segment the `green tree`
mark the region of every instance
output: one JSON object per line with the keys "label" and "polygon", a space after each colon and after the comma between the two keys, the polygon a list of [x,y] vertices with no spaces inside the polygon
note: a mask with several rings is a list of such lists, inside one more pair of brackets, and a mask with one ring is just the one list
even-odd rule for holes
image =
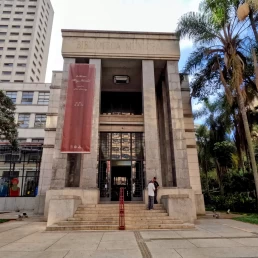
{"label": "green tree", "polygon": [[9,141],[14,148],[18,147],[17,146],[17,138],[18,134],[17,129],[17,125],[15,122],[14,113],[15,115],[15,110],[16,108],[11,99],[4,94],[3,91],[0,91],[0,137],[2,137]]}
{"label": "green tree", "polygon": [[[194,43],[197,47],[196,51],[189,57],[188,64],[193,71],[196,67],[201,68],[201,73],[197,73],[194,79],[200,90],[204,86],[208,86],[203,82],[208,80],[204,76],[208,75],[210,82],[214,82],[213,87],[217,85],[218,86],[223,85],[229,103],[232,105],[234,96],[236,98],[240,113],[241,114],[251,162],[257,193],[258,195],[258,182],[257,165],[255,159],[254,147],[253,146],[246,112],[243,83],[244,83],[244,76],[246,60],[245,55],[241,51],[245,50],[250,41],[250,40],[247,36],[247,31],[249,27],[242,24],[236,18],[236,13],[229,12],[224,14],[224,20],[220,22],[215,21],[212,10],[204,13],[199,13],[191,12],[184,15],[180,18],[177,29],[177,33],[180,38],[187,37],[194,41]],[[216,70],[217,76],[212,72]],[[211,87],[208,84],[209,92]]]}

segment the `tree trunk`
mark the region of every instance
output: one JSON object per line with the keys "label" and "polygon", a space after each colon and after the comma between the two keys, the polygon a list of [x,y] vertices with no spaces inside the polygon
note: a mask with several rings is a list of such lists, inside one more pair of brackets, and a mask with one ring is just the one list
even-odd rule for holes
{"label": "tree trunk", "polygon": [[[254,178],[256,190],[256,198],[258,202],[258,182],[257,165],[256,163],[254,150],[252,142],[251,135],[248,122],[246,111],[244,103],[244,100],[240,89],[240,85],[236,85],[237,94],[238,98],[238,102],[241,114],[244,127],[245,133],[246,138],[249,152]],[[257,202],[257,206],[258,208],[258,204]]]}
{"label": "tree trunk", "polygon": [[258,66],[256,54],[254,49],[252,49],[252,54],[254,61],[254,66],[255,80],[257,91],[258,89]]}
{"label": "tree trunk", "polygon": [[207,159],[205,162],[205,170],[206,180],[206,184],[207,192],[208,196],[210,196],[209,185],[208,173],[207,164]]}
{"label": "tree trunk", "polygon": [[223,197],[224,195],[224,186],[222,180],[222,175],[221,168],[218,161],[216,160],[218,159],[215,159],[216,165],[217,176],[218,178],[220,188],[220,192]]}
{"label": "tree trunk", "polygon": [[255,22],[253,16],[253,11],[250,9],[249,17],[252,29],[257,43],[258,43],[258,33],[256,29]]}

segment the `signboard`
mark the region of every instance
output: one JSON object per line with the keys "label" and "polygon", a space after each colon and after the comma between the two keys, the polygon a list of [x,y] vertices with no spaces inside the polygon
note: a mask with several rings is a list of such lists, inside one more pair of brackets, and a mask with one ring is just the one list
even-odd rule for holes
{"label": "signboard", "polygon": [[61,149],[61,153],[90,153],[91,137],[92,127],[93,105],[94,94],[95,80],[95,66],[87,64],[71,64],[69,72],[68,85],[65,111],[63,133]]}

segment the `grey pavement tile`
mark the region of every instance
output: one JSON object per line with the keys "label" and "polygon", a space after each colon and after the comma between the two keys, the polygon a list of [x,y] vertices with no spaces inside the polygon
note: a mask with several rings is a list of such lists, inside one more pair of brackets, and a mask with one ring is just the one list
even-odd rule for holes
{"label": "grey pavement tile", "polygon": [[43,251],[47,248],[51,246],[53,244],[51,240],[50,242],[34,243],[11,243],[0,248],[0,251],[11,251],[18,250],[22,252],[22,251],[26,252],[35,251]]}
{"label": "grey pavement tile", "polygon": [[97,250],[97,251],[93,253],[92,257],[95,258],[142,258],[142,255],[140,251],[135,249],[133,250],[109,250],[101,251]]}
{"label": "grey pavement tile", "polygon": [[253,237],[257,236],[257,235],[250,233],[242,231],[243,232],[234,232],[236,233],[230,232],[231,233],[227,232],[222,232],[216,233],[219,235],[223,237]]}
{"label": "grey pavement tile", "polygon": [[66,235],[67,235],[67,233],[57,232],[46,233],[36,232],[36,233],[26,236],[22,238],[15,242],[20,243],[27,243],[42,242],[46,242],[53,241],[53,244],[56,240],[57,241]]}
{"label": "grey pavement tile", "polygon": [[153,250],[158,249],[158,250],[163,249],[161,250],[166,249],[183,248],[196,248],[196,246],[191,243],[187,240],[153,240],[149,242],[146,242],[147,247],[148,245],[149,250]]}
{"label": "grey pavement tile", "polygon": [[237,247],[242,245],[240,244],[235,242],[229,239],[190,239],[189,241],[196,246],[199,247],[203,248],[208,247]]}
{"label": "grey pavement tile", "polygon": [[92,257],[93,253],[97,251],[91,250],[79,250],[81,251],[74,250],[70,250],[65,257],[66,258],[87,258]]}
{"label": "grey pavement tile", "polygon": [[138,245],[136,241],[137,240],[132,240],[134,241],[112,241],[100,242],[100,243],[97,250],[121,250],[134,249],[138,249]]}
{"label": "grey pavement tile", "polygon": [[5,252],[0,251],[0,257],[3,258],[1,257],[6,258],[22,258],[29,254],[28,252],[19,252],[15,251],[17,252],[11,251],[3,251]]}
{"label": "grey pavement tile", "polygon": [[68,252],[69,251],[46,251],[42,252],[30,252],[23,256],[21,257],[24,258],[62,258],[66,257],[66,256]]}
{"label": "grey pavement tile", "polygon": [[152,258],[181,258],[181,256],[173,249],[167,249],[163,250],[159,249],[155,249],[151,250],[151,252]]}
{"label": "grey pavement tile", "polygon": [[102,236],[101,242],[110,241],[134,241],[135,239],[134,233],[132,232],[128,232],[125,231],[121,232],[110,232],[104,233],[103,238]]}
{"label": "grey pavement tile", "polygon": [[243,245],[248,246],[258,247],[258,238],[240,238],[236,239],[231,239],[234,241],[238,243]]}
{"label": "grey pavement tile", "polygon": [[202,248],[182,249],[176,249],[177,252],[184,258],[200,258],[209,257],[224,258],[222,257],[233,258],[254,257],[258,257],[258,248],[254,247],[238,247],[224,248],[220,248],[214,247],[216,248]]}
{"label": "grey pavement tile", "polygon": [[0,241],[0,247],[7,245],[9,243],[1,243]]}
{"label": "grey pavement tile", "polygon": [[205,231],[177,231],[178,234],[184,238],[220,238],[221,236],[217,234]]}
{"label": "grey pavement tile", "polygon": [[178,231],[141,231],[140,233],[142,237],[142,238],[147,239],[170,238],[182,238],[182,236],[181,236],[176,232]]}
{"label": "grey pavement tile", "polygon": [[46,250],[47,251],[65,250],[96,250],[99,244],[98,242],[82,241],[75,240],[71,241],[62,241],[62,239],[55,243]]}

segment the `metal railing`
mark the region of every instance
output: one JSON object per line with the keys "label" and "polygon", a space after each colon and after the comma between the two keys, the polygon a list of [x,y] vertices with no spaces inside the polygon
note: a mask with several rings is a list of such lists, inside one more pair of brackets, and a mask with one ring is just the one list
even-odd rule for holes
{"label": "metal railing", "polygon": [[124,202],[124,189],[122,186],[120,189],[119,204],[119,230],[125,230],[125,217]]}

